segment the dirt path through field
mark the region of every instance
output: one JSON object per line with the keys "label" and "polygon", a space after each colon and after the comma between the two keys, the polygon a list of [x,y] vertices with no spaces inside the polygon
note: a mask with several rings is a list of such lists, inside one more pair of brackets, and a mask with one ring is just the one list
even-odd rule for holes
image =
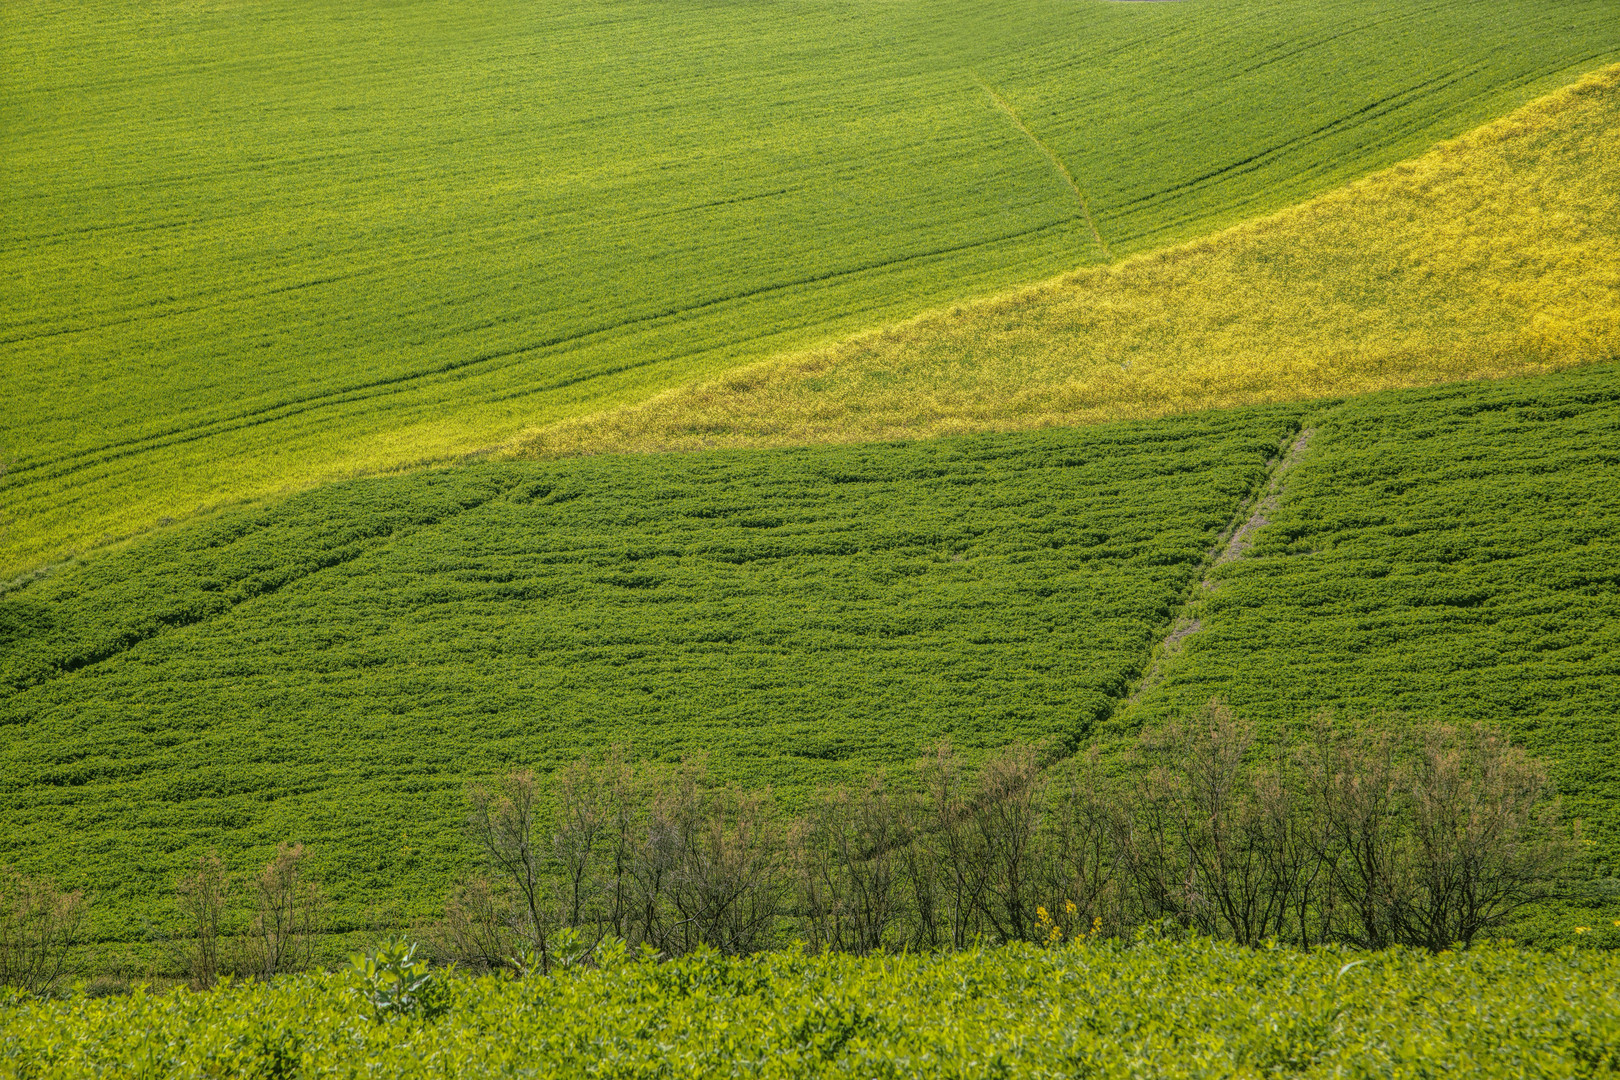
{"label": "dirt path through field", "polygon": [[1314,427],[1302,429],[1287,450],[1272,464],[1266,481],[1254,495],[1243,504],[1208,554],[1200,582],[1160,643],[1155,647],[1147,670],[1128,696],[1121,703],[1120,710],[1127,709],[1163,679],[1166,667],[1183,646],[1185,639],[1201,629],[1201,622],[1195,613],[1200,601],[1215,589],[1216,584],[1211,575],[1214,568],[1242,557],[1252,546],[1255,533],[1268,524],[1279,503],[1285,487],[1286,476],[1302,457],[1315,431]]}
{"label": "dirt path through field", "polygon": [[1033,143],[1048,159],[1072,191],[1095,241],[1105,260],[1112,262],[1113,257],[1092,216],[1086,196],[1060,157],[1043,141],[1030,130],[1013,106],[984,81],[975,76],[975,80],[994,102],[1012,121],[1021,133]]}

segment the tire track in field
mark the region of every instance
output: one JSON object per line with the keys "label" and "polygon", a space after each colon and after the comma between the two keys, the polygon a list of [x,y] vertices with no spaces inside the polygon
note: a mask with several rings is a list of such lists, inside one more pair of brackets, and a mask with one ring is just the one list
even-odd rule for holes
{"label": "tire track in field", "polygon": [[1447,73],[1424,81],[1373,102],[1302,134],[1274,145],[1242,159],[1194,178],[1128,201],[1118,206],[1119,213],[1146,206],[1163,199],[1183,194],[1209,183],[1240,176],[1264,167],[1289,150],[1310,145],[1340,130],[1383,117],[1422,97],[1435,94],[1483,70],[1485,65],[1479,64],[1461,73]]}
{"label": "tire track in field", "polygon": [[1206,556],[1197,584],[1162,639],[1154,646],[1148,666],[1134,687],[1114,708],[1115,715],[1131,707],[1147,692],[1162,682],[1167,666],[1179,652],[1187,638],[1201,629],[1201,620],[1194,614],[1199,601],[1217,586],[1211,575],[1217,567],[1242,557],[1253,545],[1254,534],[1270,522],[1268,515],[1275,513],[1284,489],[1287,475],[1301,460],[1316,430],[1307,426],[1298,430],[1289,446],[1274,459],[1263,482],[1242,501],[1237,511]]}
{"label": "tire track in field", "polygon": [[[958,244],[732,293],[685,306],[672,307],[643,316],[447,362],[434,367],[250,409],[222,418],[108,443],[36,461],[12,463],[13,492],[68,475],[95,464],[109,462],[287,418],[316,409],[364,401],[408,391],[424,379],[466,373],[470,369],[530,353],[574,345],[615,332],[686,317],[730,303],[900,265],[914,261],[1005,242],[1055,227],[1053,222],[981,240]],[[571,375],[493,399],[502,400],[561,389],[663,362],[664,356]]]}
{"label": "tire track in field", "polygon": [[1090,209],[1088,199],[1065,164],[1055,151],[1031,131],[1011,104],[982,79],[974,75],[975,81],[989,96],[999,109],[1007,115],[1022,134],[1040,150],[1058,172],[1075,197],[1084,219],[1094,238],[1095,243],[1106,261],[1113,262],[1113,257],[1096,224]]}
{"label": "tire track in field", "polygon": [[[406,528],[361,538],[351,544],[329,549],[294,573],[228,599],[220,606],[161,614],[141,626],[129,628],[108,638],[66,650],[50,666],[0,675],[0,697],[15,696],[81,670],[118,657],[146,642],[172,632],[229,617],[237,608],[306,581],[323,572],[355,562],[395,543],[478,511],[490,503],[508,496],[522,482],[516,480],[494,488],[483,498],[449,509],[441,515]],[[232,586],[243,584],[240,580],[227,583]]]}

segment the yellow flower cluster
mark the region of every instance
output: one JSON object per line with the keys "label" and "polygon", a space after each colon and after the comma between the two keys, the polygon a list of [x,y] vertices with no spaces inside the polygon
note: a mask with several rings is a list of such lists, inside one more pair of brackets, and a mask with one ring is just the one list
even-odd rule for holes
{"label": "yellow flower cluster", "polygon": [[[1064,932],[1044,906],[1037,906],[1036,911],[1038,924],[1041,928],[1048,944],[1059,944],[1064,938]],[[1102,921],[1100,917],[1095,917],[1089,933],[1083,936],[1077,933],[1073,936],[1076,941],[1093,938],[1100,934]],[[1078,907],[1071,901],[1064,901],[1065,922],[1071,922],[1078,914]]]}

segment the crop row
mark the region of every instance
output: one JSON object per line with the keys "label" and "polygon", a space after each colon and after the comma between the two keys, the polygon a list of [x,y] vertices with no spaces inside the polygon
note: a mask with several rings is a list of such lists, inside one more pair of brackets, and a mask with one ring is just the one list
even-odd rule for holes
{"label": "crop row", "polygon": [[1070,189],[982,88],[990,84],[1078,176],[1115,254],[1162,245],[1287,203],[1417,152],[1615,55],[1620,43],[1603,0],[1564,3],[1449,1],[1393,11],[1374,1],[1109,5],[1030,0],[994,12],[956,0],[859,7],[803,0],[784,8],[634,3],[328,5],[320,2],[151,10],[127,0],[96,0],[62,12],[27,3],[8,13],[0,87],[5,110],[0,247],[0,456],[10,464],[0,576],[218,504],[485,448],[525,428],[635,399],[745,361],[1097,259]]}
{"label": "crop row", "polygon": [[170,916],[174,876],[211,846],[240,869],[285,838],[309,843],[347,921],[368,903],[396,904],[409,916],[437,913],[450,878],[469,857],[460,838],[465,780],[517,764],[549,769],[614,743],[653,761],[706,753],[717,775],[797,801],[817,785],[907,762],[942,736],[972,755],[1020,739],[1074,746],[1115,706],[1226,523],[1295,424],[1285,411],[1257,411],[1108,427],[882,446],[591,459],[493,466],[353,482],[154,538],[0,598],[6,635],[0,710],[0,859],[96,894],[100,933],[127,939]]}

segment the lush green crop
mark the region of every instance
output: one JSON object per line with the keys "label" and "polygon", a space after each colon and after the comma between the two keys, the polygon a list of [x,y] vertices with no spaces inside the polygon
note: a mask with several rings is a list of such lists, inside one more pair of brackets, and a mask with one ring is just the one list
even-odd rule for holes
{"label": "lush green crop", "polygon": [[548,464],[487,465],[336,485],[263,509],[176,529],[0,597],[0,859],[93,893],[100,934],[127,940],[172,917],[174,876],[211,845],[237,870],[258,864],[281,838],[309,843],[349,926],[367,904],[393,905],[407,916],[434,914],[450,877],[469,857],[460,836],[464,779],[516,763],[547,768],[619,742],[634,756],[668,759],[706,751],[716,774],[796,799],[812,786],[910,762],[941,736],[972,754],[1020,738],[1073,745],[1111,711],[1199,571],[1207,550],[1295,424],[1288,412],[1273,410],[950,441],[787,451],[586,458]]}
{"label": "lush green crop", "polygon": [[1115,722],[1129,728],[1155,715],[1189,710],[1220,694],[1239,712],[1276,728],[1298,725],[1322,708],[1366,713],[1394,711],[1443,720],[1478,720],[1502,727],[1551,764],[1573,816],[1584,818],[1610,875],[1620,868],[1620,549],[1620,372],[1611,366],[1556,376],[1370,396],[1345,403],[1308,420],[1318,428],[1305,457],[1289,474],[1280,506],[1246,557],[1217,568],[1215,590],[1192,607],[1202,627],[1167,666],[1165,681]]}
{"label": "lush green crop", "polygon": [[350,975],[326,975],[216,990],[0,1005],[0,1068],[20,1077],[386,1076],[553,1076],[1214,1077],[1275,1075],[1309,1077],[1460,1076],[1518,1078],[1610,1075],[1620,1062],[1620,953],[1541,954],[1496,948],[1444,954],[1253,951],[1196,941],[986,949],[942,957],[856,958],[773,952],[735,961],[704,953],[666,964],[631,963],[609,970],[516,981],[451,977],[448,1013],[435,1020],[396,1016],[378,1021]]}
{"label": "lush green crop", "polygon": [[1204,0],[1170,5],[1037,0],[994,6],[947,0],[882,4],[803,0],[766,7],[694,2],[277,2],[153,4],[8,2],[0,46],[0,458],[8,462],[0,576],[211,507],[351,475],[481,451],[527,426],[596,411],[753,358],[1100,258],[1072,188],[985,88],[1007,102],[1082,188],[1113,255],[1160,246],[1294,201],[1423,150],[1617,55],[1620,33],[1608,0],[1452,0],[1394,8],[1377,0]]}

